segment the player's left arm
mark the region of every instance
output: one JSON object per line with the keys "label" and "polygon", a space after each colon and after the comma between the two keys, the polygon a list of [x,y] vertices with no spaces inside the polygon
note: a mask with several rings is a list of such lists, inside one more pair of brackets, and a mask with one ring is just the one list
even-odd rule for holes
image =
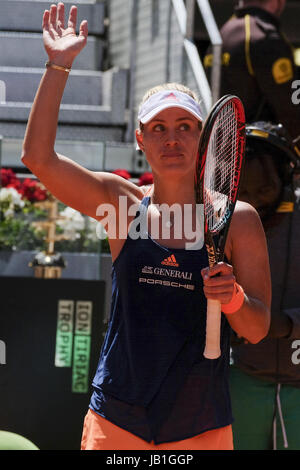
{"label": "player's left arm", "polygon": [[267,335],[270,324],[271,290],[271,279],[267,244],[264,231],[259,217],[255,209],[247,203],[238,202],[235,211],[231,224],[228,239],[228,245],[225,250],[231,265],[233,266],[233,272],[237,283],[243,287],[245,294],[245,299],[241,308],[235,313],[226,315],[229,322],[233,330],[240,336],[252,343],[256,343],[260,341]]}
{"label": "player's left arm", "polygon": [[258,343],[267,335],[270,324],[271,282],[268,252],[264,231],[259,217],[255,209],[248,204],[238,201],[232,218],[225,249],[225,254],[228,261],[223,263],[219,263],[212,269],[204,269],[202,273],[204,281],[204,290],[206,297],[216,299],[225,305],[229,303],[233,293],[235,280],[242,287],[245,293],[244,301],[241,307],[233,313],[226,315],[228,321],[236,334],[251,343]]}

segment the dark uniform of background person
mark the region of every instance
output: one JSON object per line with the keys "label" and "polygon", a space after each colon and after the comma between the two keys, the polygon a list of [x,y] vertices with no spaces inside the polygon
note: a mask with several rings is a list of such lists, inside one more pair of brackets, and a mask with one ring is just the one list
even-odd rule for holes
{"label": "dark uniform of background person", "polygon": [[[220,30],[223,41],[221,96],[230,92],[240,97],[245,107],[247,126],[247,138],[246,161],[239,199],[249,202],[258,210],[266,232],[269,252],[272,281],[272,318],[268,336],[257,345],[245,344],[242,338],[232,337],[231,391],[234,421],[233,428],[235,449],[253,450],[280,449],[300,450],[300,444],[300,235],[300,191],[297,167],[299,151],[276,125],[281,123],[294,140],[300,133],[300,105],[292,102],[292,83],[296,79],[292,47],[280,32],[279,17],[285,5],[285,0],[245,1],[236,8],[234,14]],[[212,58],[209,51],[204,61],[209,79]]]}
{"label": "dark uniform of background person", "polygon": [[[283,11],[286,0],[275,0],[249,1],[244,1],[245,7],[236,7],[233,15],[222,27],[220,31],[223,43],[222,63],[221,96],[228,93],[235,94],[241,98],[244,104],[247,122],[261,120],[276,123],[280,122],[288,131],[293,138],[300,136],[300,108],[292,103],[292,84],[297,77],[294,62],[294,52],[293,47],[281,32],[279,18],[265,9],[266,3],[273,4],[275,13],[278,5],[278,15]],[[209,52],[204,59],[204,64],[209,75],[212,57]]]}

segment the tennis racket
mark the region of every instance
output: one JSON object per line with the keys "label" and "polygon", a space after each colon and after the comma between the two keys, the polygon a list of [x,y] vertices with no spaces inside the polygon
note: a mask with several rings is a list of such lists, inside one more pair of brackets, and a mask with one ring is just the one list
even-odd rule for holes
{"label": "tennis racket", "polygon": [[[245,117],[243,105],[238,97],[230,95],[225,95],[214,105],[207,118],[201,135],[195,175],[195,187],[196,203],[203,204],[204,218],[204,240],[208,253],[209,267],[213,266],[224,259],[224,250],[229,227],[237,198],[245,147]],[[207,304],[206,337],[204,356],[209,359],[217,359],[220,355],[221,305],[219,301],[208,299]]]}

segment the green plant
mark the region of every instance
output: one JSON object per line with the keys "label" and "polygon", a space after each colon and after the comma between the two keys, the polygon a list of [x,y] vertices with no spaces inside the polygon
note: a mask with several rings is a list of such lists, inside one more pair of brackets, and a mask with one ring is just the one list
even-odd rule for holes
{"label": "green plant", "polygon": [[[46,201],[49,197],[49,193],[38,181],[29,179],[21,180],[10,170],[1,169],[1,176],[2,186],[0,190],[0,250],[4,251],[27,250],[33,250],[38,251],[45,250],[47,246],[46,237],[46,231],[35,226],[35,222],[42,221],[47,219],[47,211],[38,207],[37,202]],[[59,252],[86,252],[90,253],[109,252],[109,248],[107,240],[102,237],[99,239],[96,229],[97,225],[97,221],[81,214],[73,209],[58,203],[59,215],[63,219],[58,219],[56,225],[56,233],[63,236],[65,238],[55,243],[55,250]]]}

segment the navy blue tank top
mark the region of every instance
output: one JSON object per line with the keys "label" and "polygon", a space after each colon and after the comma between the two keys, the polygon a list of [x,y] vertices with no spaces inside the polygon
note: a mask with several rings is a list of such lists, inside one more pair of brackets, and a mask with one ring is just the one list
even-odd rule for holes
{"label": "navy blue tank top", "polygon": [[[112,294],[111,313],[105,338],[101,350],[99,363],[93,382],[93,393],[90,404],[91,409],[115,424],[149,442],[160,443],[185,439],[206,431],[231,424],[232,420],[228,381],[230,342],[230,325],[222,314],[221,337],[222,356],[214,360],[205,359],[203,355],[205,340],[206,312],[206,299],[203,292],[201,269],[208,266],[207,249],[189,250],[168,248],[159,244],[147,233],[136,239],[131,238],[130,231],[122,249],[112,266]],[[146,217],[150,197],[144,197],[138,211]]]}

